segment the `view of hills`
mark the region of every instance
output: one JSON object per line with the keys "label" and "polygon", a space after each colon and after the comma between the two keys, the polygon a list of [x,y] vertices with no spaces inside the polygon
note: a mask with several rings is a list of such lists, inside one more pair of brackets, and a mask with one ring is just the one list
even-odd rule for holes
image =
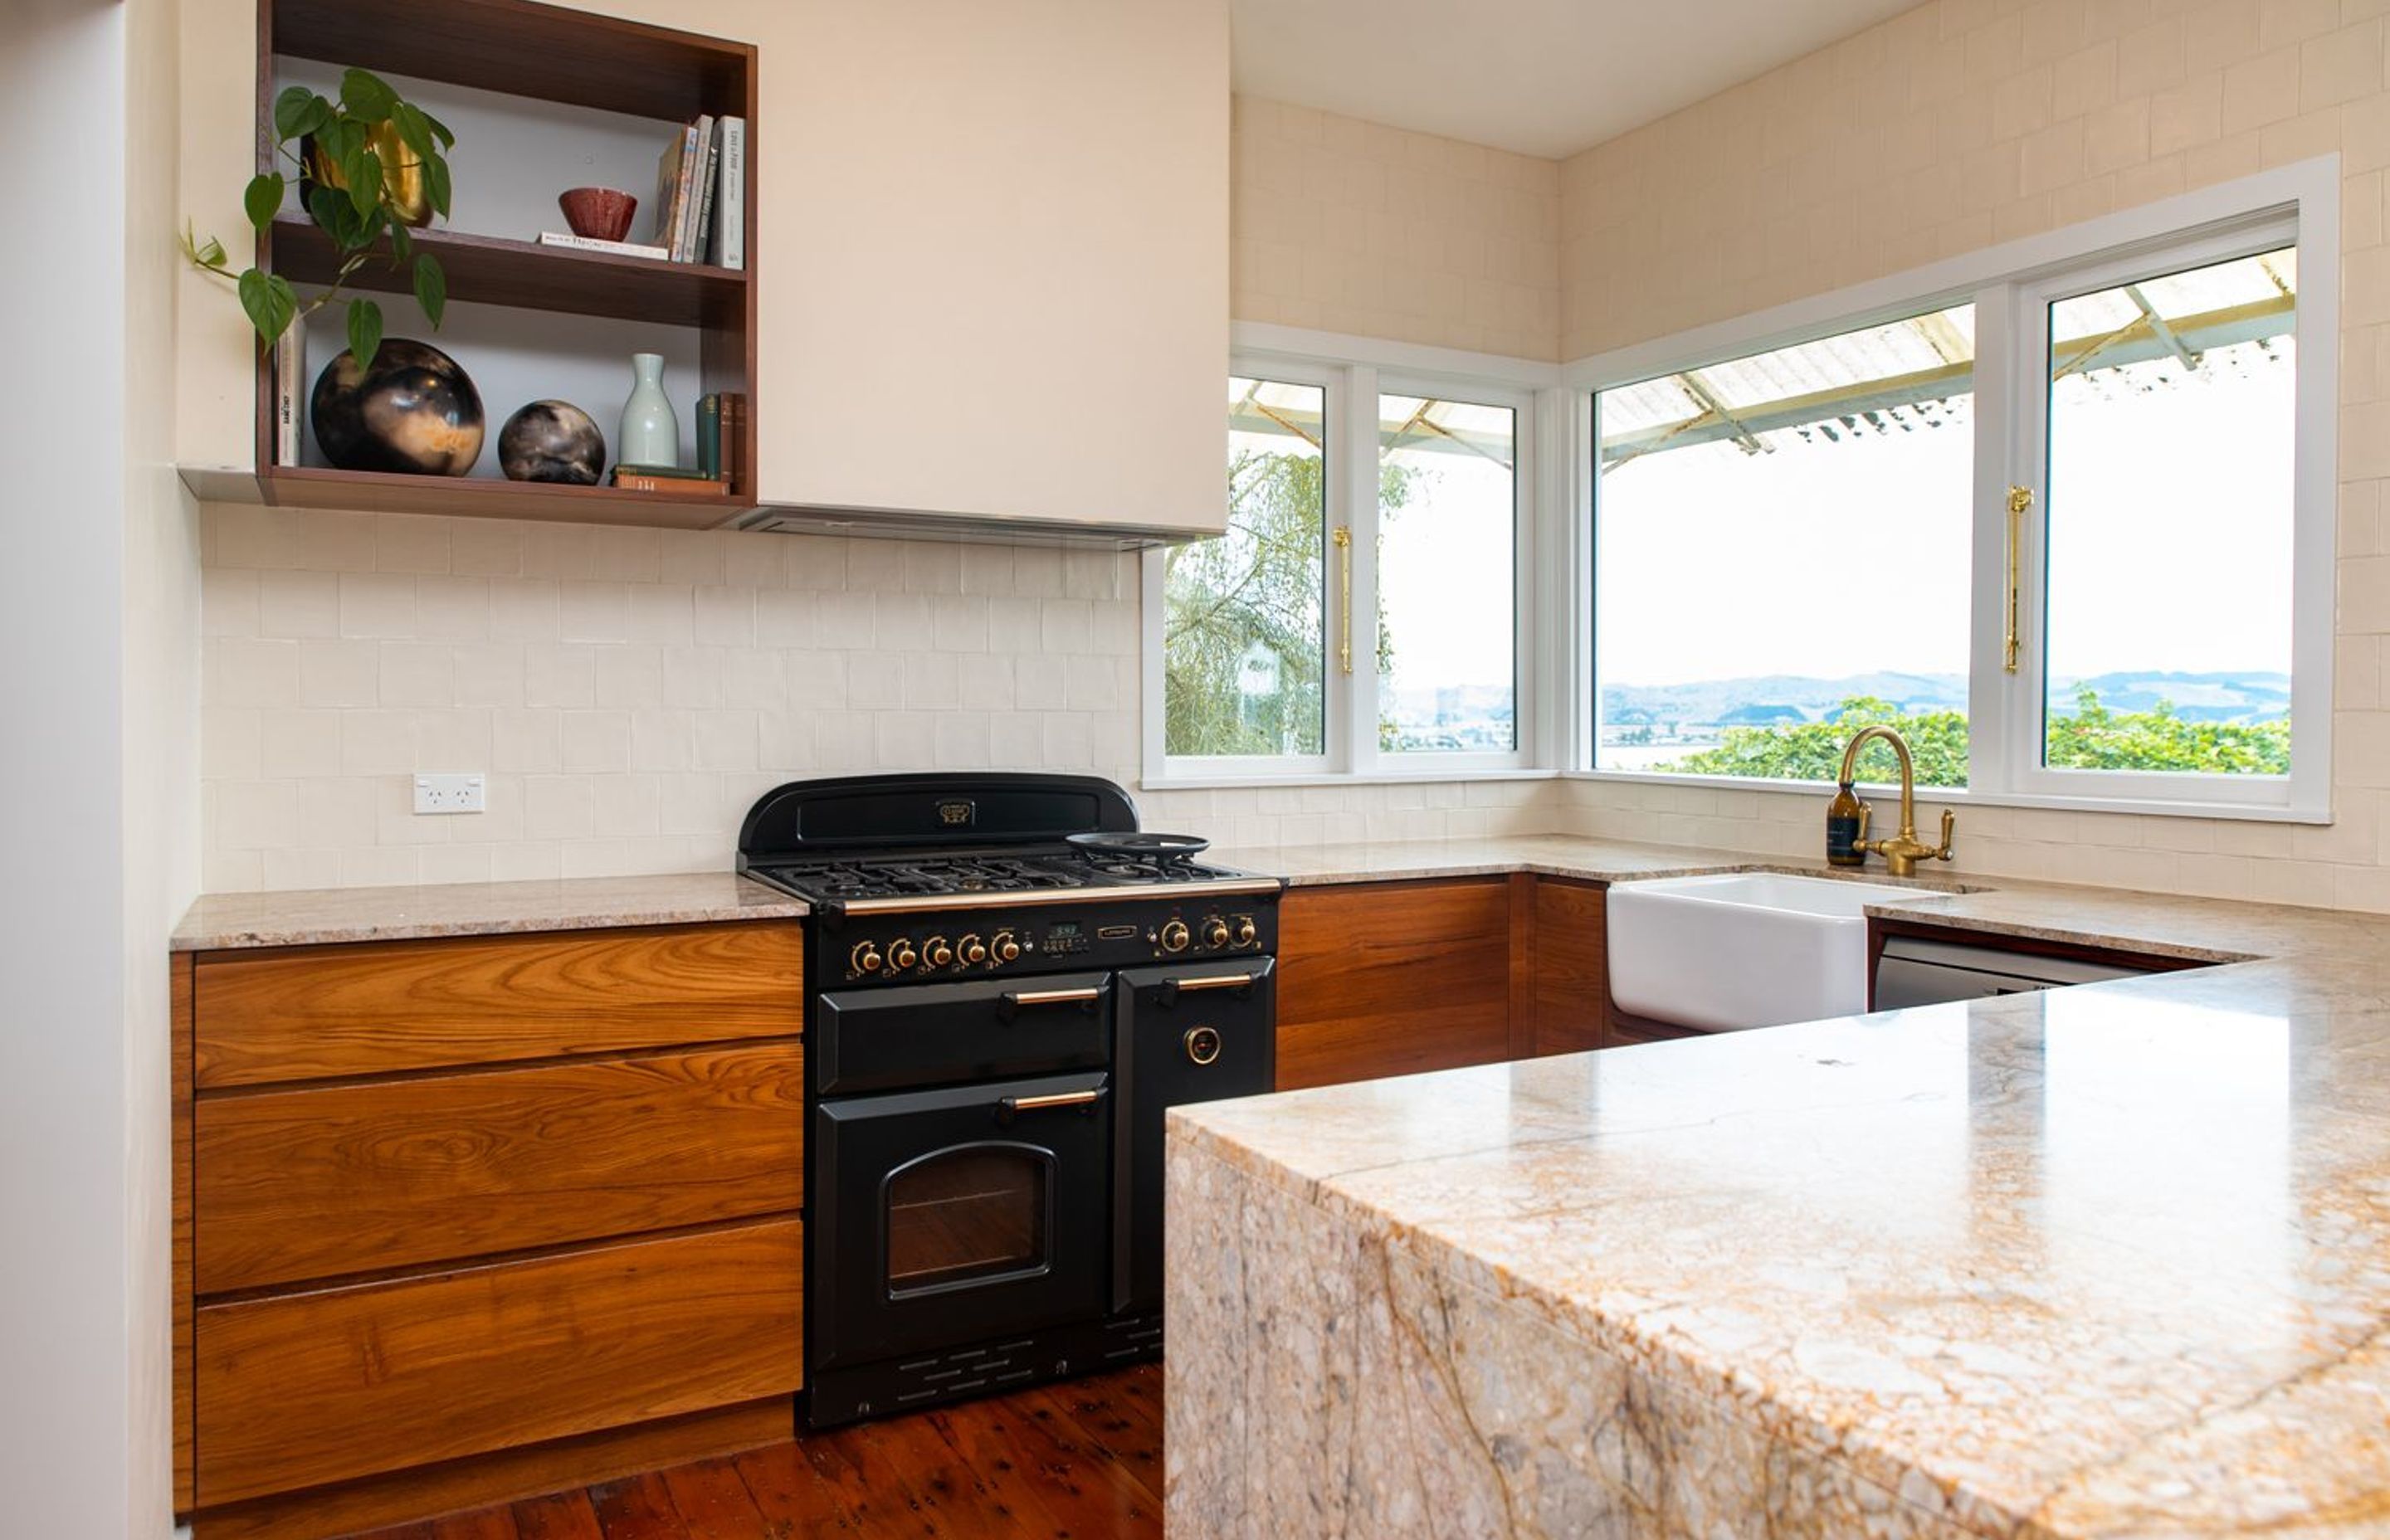
{"label": "view of hills", "polygon": [[[1601,692],[1601,714],[1605,731],[1635,727],[1682,728],[1697,725],[1720,727],[1828,720],[1845,699],[1869,695],[1888,700],[1908,713],[1966,709],[1968,682],[1963,674],[1884,672],[1829,679],[1799,675],[1768,675],[1661,686],[1610,686]],[[2050,693],[2061,700],[2071,700],[2078,684],[2088,684],[2105,706],[2121,712],[2147,712],[2165,699],[2186,720],[2249,723],[2279,718],[2289,712],[2291,681],[2288,674],[2267,671],[2195,673],[2142,671],[2106,673],[2085,680],[2054,679]]]}

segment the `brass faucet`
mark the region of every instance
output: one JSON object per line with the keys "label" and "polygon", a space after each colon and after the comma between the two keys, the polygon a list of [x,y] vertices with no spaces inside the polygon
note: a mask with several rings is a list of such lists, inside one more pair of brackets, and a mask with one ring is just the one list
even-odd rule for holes
{"label": "brass faucet", "polygon": [[1896,878],[1912,877],[1919,859],[1952,860],[1955,812],[1946,808],[1943,812],[1940,846],[1927,845],[1917,838],[1914,822],[1914,775],[1911,752],[1903,736],[1892,727],[1879,725],[1864,727],[1850,738],[1844,756],[1839,780],[1846,789],[1854,782],[1854,764],[1861,750],[1872,738],[1881,738],[1894,748],[1900,768],[1899,829],[1894,837],[1870,841],[1865,838],[1872,812],[1864,801],[1860,804],[1858,838],[1852,847],[1860,852],[1882,854],[1890,874]]}

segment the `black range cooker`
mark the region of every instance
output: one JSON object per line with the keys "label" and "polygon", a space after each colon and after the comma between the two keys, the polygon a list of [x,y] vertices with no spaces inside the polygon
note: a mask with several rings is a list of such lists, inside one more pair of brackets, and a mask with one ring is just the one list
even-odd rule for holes
{"label": "black range cooker", "polygon": [[1093,776],[987,775],[864,776],[790,783],[759,800],[741,828],[739,869],[812,905],[807,958],[806,1420],[819,1428],[1155,1357],[1162,1349],[1163,1114],[1169,1105],[1267,1092],[1274,1073],[1274,971],[1279,880],[1208,865],[1138,831],[1135,806],[1121,787]]}

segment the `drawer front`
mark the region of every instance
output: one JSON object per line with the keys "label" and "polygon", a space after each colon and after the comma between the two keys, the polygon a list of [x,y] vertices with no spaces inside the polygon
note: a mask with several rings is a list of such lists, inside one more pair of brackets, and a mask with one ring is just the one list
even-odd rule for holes
{"label": "drawer front", "polygon": [[372,943],[207,955],[196,965],[195,1079],[200,1089],[800,1033],[803,1023],[802,929],[790,923],[745,924]]}
{"label": "drawer front", "polygon": [[632,1243],[417,1278],[200,1308],[196,1328],[198,1500],[209,1506],[794,1392],[802,1380],[802,1226],[788,1221]]}
{"label": "drawer front", "polygon": [[1282,902],[1279,978],[1276,1089],[1285,1090],[1500,1061],[1511,1056],[1512,914],[1510,880],[1498,878],[1296,888]]}
{"label": "drawer front", "polygon": [[802,1204],[803,1048],[792,1042],[202,1098],[196,1110],[197,1289],[207,1294],[796,1210]]}

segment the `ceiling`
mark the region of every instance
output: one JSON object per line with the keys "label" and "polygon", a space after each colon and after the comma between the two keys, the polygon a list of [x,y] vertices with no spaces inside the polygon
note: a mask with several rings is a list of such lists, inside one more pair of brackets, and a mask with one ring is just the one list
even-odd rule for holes
{"label": "ceiling", "polygon": [[1239,93],[1321,108],[1344,115],[1549,158],[1570,155],[1861,30],[1913,6],[1916,0],[1232,0],[1234,84]]}

